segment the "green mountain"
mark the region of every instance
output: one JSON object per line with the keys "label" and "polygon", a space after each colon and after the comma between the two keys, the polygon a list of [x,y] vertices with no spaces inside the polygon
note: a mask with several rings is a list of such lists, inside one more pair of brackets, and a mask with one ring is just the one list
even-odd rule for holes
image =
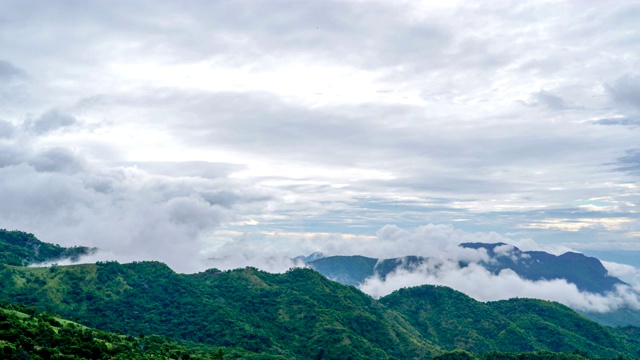
{"label": "green mountain", "polygon": [[[0,302],[23,303],[51,313],[56,313],[92,327],[132,335],[155,334],[181,341],[200,343],[212,347],[237,348],[251,353],[291,359],[409,359],[426,358],[453,350],[466,350],[476,353],[495,351],[584,351],[595,356],[613,357],[619,354],[639,356],[630,335],[591,322],[566,307],[532,299],[530,304],[510,310],[501,303],[481,303],[449,288],[428,286],[400,290],[377,301],[356,289],[329,280],[311,269],[296,269],[283,274],[271,274],[250,268],[227,271],[210,270],[196,274],[177,274],[160,262],[142,262],[125,264],[105,263],[39,268],[2,265],[0,269]],[[593,329],[589,332],[581,332],[577,329]],[[550,335],[553,341],[543,340]]]}
{"label": "green mountain", "polygon": [[25,266],[30,264],[66,260],[76,261],[82,256],[91,254],[96,250],[95,248],[81,247],[75,247],[67,248],[56,245],[43,242],[39,240],[32,234],[16,231],[8,231],[4,229],[0,229],[0,263],[18,266]]}
{"label": "green mountain", "polygon": [[[224,360],[225,352],[221,349],[208,348],[203,346],[185,346],[176,342],[156,335],[136,337],[106,332],[86,327],[77,323],[23,306],[0,306],[0,358],[5,360],[36,359],[178,359]],[[237,354],[232,352],[227,358]]]}
{"label": "green mountain", "polygon": [[[206,358],[213,351],[223,347],[229,358],[281,359],[393,359],[454,358],[510,359],[517,354],[523,359],[538,356],[545,358],[615,357],[620,355],[640,358],[640,328],[606,328],[557,303],[527,299],[482,303],[447,287],[425,286],[399,290],[377,301],[355,288],[332,281],[311,269],[294,269],[282,274],[271,274],[252,268],[223,271],[212,269],[196,274],[178,274],[160,262],[136,262],[129,264],[102,262],[68,266],[28,267],[0,263],[0,303],[29,305],[39,312],[54,313],[90,327],[123,335],[95,333],[77,325],[68,329],[43,315],[24,316],[25,311],[4,308],[3,313],[12,319],[0,319],[0,355],[39,359],[48,357],[38,352],[45,348],[53,349],[48,358],[74,358],[83,347],[103,356],[105,349],[122,349],[122,355],[116,352],[105,358],[130,358],[191,356]],[[54,333],[69,336],[71,344],[63,345],[37,336]],[[153,342],[163,353],[139,353],[143,337]],[[33,249],[26,240],[1,250],[10,254],[13,249]],[[365,269],[369,260],[362,257],[355,268]],[[102,358],[85,352],[86,358]],[[21,337],[12,331],[21,328]],[[22,319],[19,325],[14,315]]]}
{"label": "green mountain", "polygon": [[[272,356],[261,354],[254,354],[235,348],[217,348],[199,344],[178,342],[156,335],[141,335],[137,337],[93,329],[72,321],[45,313],[20,305],[0,306],[0,358],[5,360],[40,359],[115,359],[130,360],[163,359],[217,360],[232,359],[282,359],[282,356]],[[491,360],[497,359],[506,360],[527,360],[532,359],[567,360],[593,359],[584,352],[558,353],[543,351],[518,353],[491,352],[480,354],[473,354],[463,350],[455,350],[437,355],[433,359],[444,360],[464,359]]]}
{"label": "green mountain", "polygon": [[411,324],[421,332],[430,334],[446,350],[464,349],[476,353],[483,353],[497,350],[503,352],[529,352],[536,351],[569,352],[581,351],[603,357],[614,357],[619,352],[638,356],[637,347],[639,337],[629,328],[625,330],[608,328],[586,319],[571,309],[558,303],[533,299],[515,299],[484,303],[476,301],[462,293],[446,287],[426,285],[418,287],[400,290],[380,299],[381,303],[405,316]]}
{"label": "green mountain", "polygon": [[107,263],[32,268],[5,266],[0,271],[0,280],[4,286],[0,290],[0,301],[33,305],[42,310],[58,313],[92,327],[134,335],[141,334],[157,334],[179,340],[186,340],[214,346],[241,348],[254,353],[284,356],[289,359],[322,357],[328,359],[347,359],[423,358],[439,352],[439,348],[426,340],[397,313],[386,311],[374,300],[358,290],[329,280],[311,269],[299,269],[283,274],[271,274],[250,268],[223,272],[214,269],[194,275],[177,274],[165,265],[157,262],[144,262],[127,264]]}

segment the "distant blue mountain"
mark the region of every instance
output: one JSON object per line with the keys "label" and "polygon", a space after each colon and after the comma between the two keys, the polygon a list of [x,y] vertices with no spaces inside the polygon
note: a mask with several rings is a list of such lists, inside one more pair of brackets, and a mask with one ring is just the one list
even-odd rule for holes
{"label": "distant blue mountain", "polygon": [[[614,290],[616,285],[625,284],[622,280],[608,275],[607,271],[599,260],[579,253],[569,252],[558,256],[540,251],[522,251],[516,247],[507,245],[503,243],[487,244],[483,243],[463,243],[460,247],[475,249],[485,249],[491,260],[479,263],[492,273],[497,274],[502,270],[509,269],[513,271],[523,278],[531,281],[563,279],[576,285],[579,290],[598,294],[602,294]],[[389,274],[399,269],[404,269],[410,271],[422,265],[429,258],[417,256],[411,256],[389,259],[378,259],[361,256],[328,256],[306,262],[309,266],[330,279],[346,285],[360,286],[367,278],[376,275],[383,279]],[[469,264],[461,263],[463,267]]]}
{"label": "distant blue mountain", "polygon": [[292,259],[295,263],[301,261],[306,263],[310,263],[311,262],[325,257],[324,253],[319,252],[315,252],[307,256],[298,256]]}
{"label": "distant blue mountain", "polygon": [[496,274],[505,269],[511,269],[521,277],[532,281],[545,280],[563,279],[576,285],[579,290],[593,293],[602,294],[614,290],[616,285],[626,285],[623,281],[613,276],[609,276],[607,271],[598,259],[580,253],[568,252],[558,256],[540,251],[521,251],[516,247],[505,253],[496,252],[496,248],[504,244],[465,243],[460,245],[462,247],[479,249],[480,248],[486,249],[492,261],[481,263],[485,268]]}

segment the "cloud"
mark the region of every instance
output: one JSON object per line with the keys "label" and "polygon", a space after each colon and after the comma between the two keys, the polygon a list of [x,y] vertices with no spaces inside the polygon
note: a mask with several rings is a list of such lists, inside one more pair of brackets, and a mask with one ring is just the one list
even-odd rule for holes
{"label": "cloud", "polygon": [[640,108],[640,76],[627,74],[624,76],[619,78],[612,84],[607,86],[607,90],[614,101],[620,104],[630,106],[634,108]]}
{"label": "cloud", "polygon": [[147,162],[131,162],[120,164],[124,166],[133,166],[144,170],[150,173],[167,176],[180,177],[193,177],[210,178],[225,177],[233,173],[246,169],[246,166],[226,163],[215,163],[203,161],[184,161],[178,162],[156,161],[149,161]]}
{"label": "cloud", "polygon": [[621,157],[617,159],[619,167],[615,169],[619,171],[628,172],[634,174],[640,174],[640,149],[626,150],[626,155]]}
{"label": "cloud", "polygon": [[631,128],[635,128],[640,126],[640,119],[634,118],[621,117],[619,118],[609,118],[596,120],[592,123],[599,125],[614,126],[623,126]]}
{"label": "cloud", "polygon": [[542,90],[532,95],[532,100],[534,105],[541,105],[545,106],[554,111],[563,110],[567,108],[565,101],[560,97],[549,92]]}
{"label": "cloud", "polygon": [[640,278],[640,270],[633,266],[614,262],[606,261],[600,261],[607,270],[608,274],[611,276],[622,278]]}
{"label": "cloud", "polygon": [[480,265],[473,263],[461,268],[458,262],[452,261],[431,260],[419,267],[411,270],[400,269],[386,276],[385,281],[376,276],[368,279],[359,289],[375,297],[381,297],[401,288],[427,284],[447,286],[462,292],[480,301],[493,301],[519,297],[542,299],[559,302],[578,310],[597,312],[608,312],[616,310],[622,307],[629,307],[633,309],[640,309],[640,292],[628,286],[618,286],[614,292],[601,295],[584,292],[580,292],[575,285],[560,279],[545,281],[531,281],[520,278],[516,273],[508,269],[503,270],[498,274],[493,274]]}
{"label": "cloud", "polygon": [[[597,242],[639,232],[634,207],[637,202],[637,100],[637,8],[636,4],[564,3],[529,1],[492,4],[346,1],[280,3],[252,2],[87,2],[71,8],[57,2],[43,2],[37,7],[18,1],[4,9],[6,21],[1,21],[0,102],[0,133],[0,191],[14,207],[0,212],[0,221],[61,243],[93,241],[121,257],[129,245],[133,254],[144,255],[143,244],[171,264],[182,264],[224,241],[231,246],[246,233],[248,240],[239,244],[300,254],[305,249],[351,254],[366,250],[373,256],[429,251],[449,256],[482,257],[477,253],[456,254],[453,240],[472,239],[475,230],[489,238],[490,230],[552,244],[559,252],[564,241]],[[433,226],[419,229],[420,236],[406,230],[427,223],[455,223],[465,234]],[[584,201],[601,198],[600,214],[585,214]]]}
{"label": "cloud", "polygon": [[12,123],[9,122],[4,120],[0,119],[0,139],[8,139],[12,138],[15,132],[15,128]]}
{"label": "cloud", "polygon": [[239,260],[234,264],[242,266],[244,260],[249,264],[255,264],[283,256],[291,258],[316,252],[320,252],[328,256],[337,255],[360,255],[380,259],[398,258],[411,255],[420,256],[438,261],[467,262],[475,263],[488,262],[490,258],[486,250],[460,247],[460,243],[505,243],[506,245],[496,248],[500,254],[511,256],[510,250],[514,249],[514,244],[526,246],[526,250],[549,250],[553,252],[563,253],[569,248],[561,248],[556,245],[542,246],[529,239],[512,239],[493,232],[489,233],[478,232],[472,233],[458,229],[451,225],[439,224],[429,224],[410,229],[404,229],[394,225],[387,225],[379,229],[375,236],[345,234],[285,232],[267,232],[257,233],[261,226],[257,224],[254,232],[219,234],[223,242],[210,250],[211,257],[221,259],[229,258]]}
{"label": "cloud", "polygon": [[[233,235],[221,246],[211,251],[210,266],[225,269],[252,265],[267,271],[281,272],[291,267],[302,266],[291,261],[291,256],[283,257],[283,251],[298,251],[297,255],[318,251],[328,255],[361,255],[382,259],[394,258],[410,255],[427,257],[425,262],[410,269],[400,267],[383,279],[376,276],[367,279],[360,289],[371,296],[382,297],[400,288],[430,284],[451,287],[481,301],[492,301],[517,297],[527,297],[557,301],[578,310],[601,312],[611,311],[624,307],[640,309],[640,292],[632,286],[619,286],[612,292],[602,295],[579,291],[576,285],[561,279],[534,281],[521,278],[509,268],[497,274],[492,273],[479,263],[492,261],[485,249],[462,248],[458,244],[467,242],[506,243],[494,249],[496,256],[509,256],[518,261],[514,246],[523,246],[522,250],[549,251],[560,254],[572,249],[553,244],[549,246],[542,246],[529,239],[511,239],[495,233],[469,233],[448,225],[435,225],[431,224],[408,230],[391,225],[381,228],[375,237],[347,237],[334,234],[274,234],[261,238],[253,238],[247,233]],[[611,276],[638,274],[635,268],[619,264],[603,262]]]}
{"label": "cloud", "polygon": [[41,135],[58,130],[72,127],[78,124],[79,122],[76,118],[70,115],[54,109],[46,112],[37,118],[32,120],[28,120],[25,124],[26,129],[36,135]]}
{"label": "cloud", "polygon": [[83,161],[71,151],[65,148],[52,148],[38,154],[29,160],[29,162],[38,172],[76,172],[82,169],[84,165]]}
{"label": "cloud", "polygon": [[[156,260],[165,262],[176,271],[187,272],[202,270],[206,267],[201,234],[243,214],[244,208],[251,212],[256,202],[264,201],[264,197],[249,187],[242,189],[246,196],[240,191],[240,184],[217,180],[169,178],[150,174],[131,168],[103,168],[79,167],[69,172],[65,151],[60,152],[64,155],[46,153],[40,167],[24,163],[0,168],[0,198],[4,199],[0,215],[4,227],[33,232],[42,240],[67,246],[76,245],[98,247],[101,251],[82,261],[114,259],[122,261],[143,260]],[[209,194],[214,191],[235,193],[236,198],[227,198],[225,204],[219,204]]]}
{"label": "cloud", "polygon": [[0,59],[0,82],[12,82],[10,81],[25,79],[26,77],[26,72],[23,70],[17,67],[12,63],[5,60]]}

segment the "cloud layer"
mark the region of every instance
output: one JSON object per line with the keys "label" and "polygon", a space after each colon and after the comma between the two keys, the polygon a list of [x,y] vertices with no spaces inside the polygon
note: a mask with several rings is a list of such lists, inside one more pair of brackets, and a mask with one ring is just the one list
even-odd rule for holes
{"label": "cloud layer", "polygon": [[[637,2],[499,1],[480,5],[472,2],[337,1],[268,3],[248,1],[227,2],[169,1],[113,3],[102,1],[82,3],[7,0],[0,18],[0,183],[0,227],[30,231],[43,240],[68,245],[97,246],[116,259],[158,259],[181,271],[196,271],[211,257],[240,265],[245,254],[250,260],[265,251],[274,259],[324,249],[329,253],[351,254],[379,241],[366,255],[384,257],[431,252],[448,256],[455,251],[443,237],[497,237],[494,232],[561,250],[567,248],[636,248],[640,230],[636,207],[640,197],[638,186],[639,76]],[[430,224],[455,224],[455,232],[421,225]],[[273,268],[284,269],[287,261],[273,260]],[[425,248],[422,239],[434,241]]]}

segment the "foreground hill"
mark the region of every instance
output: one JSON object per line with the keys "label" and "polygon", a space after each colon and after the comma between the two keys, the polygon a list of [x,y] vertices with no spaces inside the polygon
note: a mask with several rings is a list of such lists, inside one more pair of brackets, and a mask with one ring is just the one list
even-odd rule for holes
{"label": "foreground hill", "polygon": [[476,353],[495,351],[583,351],[594,356],[611,358],[620,354],[636,357],[640,355],[635,334],[601,326],[560,305],[536,300],[521,307],[517,300],[484,304],[446,287],[425,286],[401,290],[377,301],[356,289],[329,280],[311,269],[296,269],[283,274],[271,274],[251,268],[228,271],[210,270],[192,275],[178,274],[162,263],[146,262],[128,264],[104,263],[42,268],[30,268],[0,265],[0,301],[26,304],[71,318],[89,326],[132,335],[155,334],[217,347],[232,347],[260,355],[290,359],[411,359],[427,358],[454,350],[466,350]]}
{"label": "foreground hill", "polygon": [[[180,343],[155,335],[141,335],[137,337],[93,329],[74,322],[20,305],[0,306],[0,357],[4,360],[39,359],[116,359],[129,360],[164,359],[214,360],[235,359],[250,359],[272,360],[284,358],[278,355],[252,354],[236,348],[216,348],[200,344]],[[557,353],[543,351],[519,353],[510,353],[492,352],[474,355],[462,350],[455,350],[435,356],[439,360],[453,359],[504,360],[532,360],[537,359],[560,360],[578,360],[593,359],[583,352]]]}
{"label": "foreground hill", "polygon": [[300,269],[279,275],[266,273],[251,268],[223,272],[212,270],[192,275],[177,274],[165,265],[155,262],[125,264],[106,263],[44,268],[5,267],[0,273],[0,279],[4,285],[0,291],[0,301],[28,304],[75,319],[90,326],[133,335],[154,333],[180,340],[186,340],[217,346],[241,348],[254,353],[276,355],[289,359],[304,359],[318,357],[329,359],[347,359],[424,358],[440,352],[440,348],[428,342],[398,314],[381,308],[377,302],[358,290],[329,280],[312,270]]}
{"label": "foreground hill", "polygon": [[[214,360],[224,360],[224,350],[197,346],[188,347],[155,335],[143,337],[136,337],[106,332],[86,327],[77,323],[34,310],[23,306],[0,306],[0,358],[5,360],[32,359],[121,359],[125,360],[169,358],[173,359]],[[237,354],[232,352],[228,358]]]}

